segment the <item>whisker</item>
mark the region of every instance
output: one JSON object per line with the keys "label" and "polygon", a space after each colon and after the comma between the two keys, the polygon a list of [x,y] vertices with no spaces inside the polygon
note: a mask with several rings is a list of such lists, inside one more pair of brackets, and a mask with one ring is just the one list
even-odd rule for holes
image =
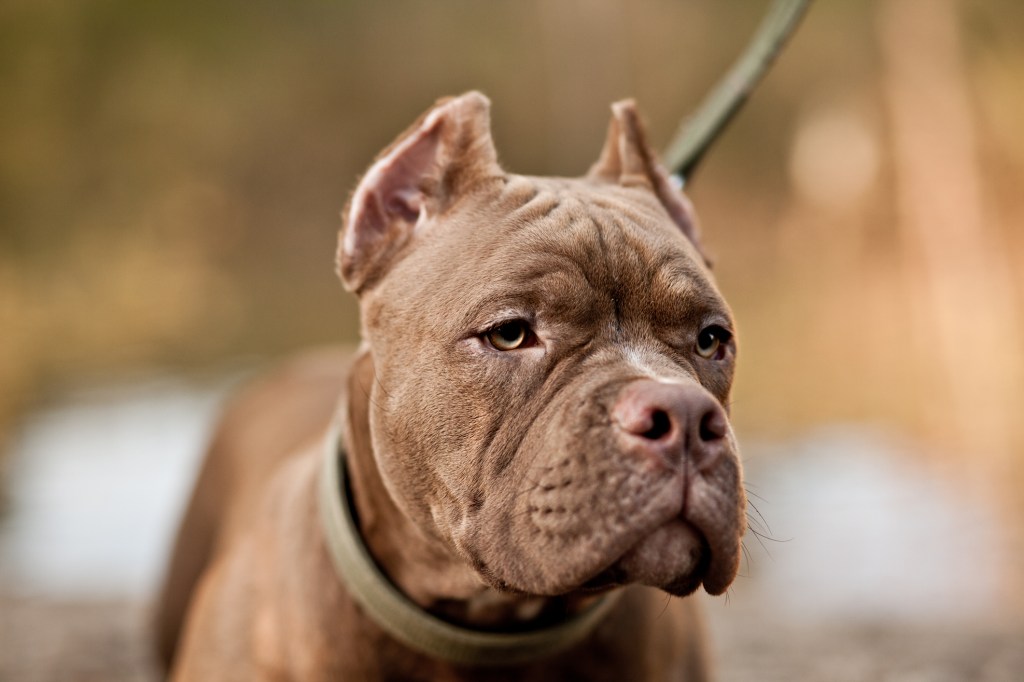
{"label": "whisker", "polygon": [[373,366],[374,379],[377,385],[379,386],[386,396],[391,397],[391,395],[380,380],[379,375],[377,371],[376,366]]}
{"label": "whisker", "polygon": [[746,568],[736,574],[743,577],[749,577],[752,561],[751,555],[746,546],[745,542],[741,540],[741,556]]}
{"label": "whisker", "polygon": [[767,499],[761,495],[753,491],[752,486],[749,484],[745,485],[745,490],[748,496],[754,497],[763,502],[768,503]]}
{"label": "whisker", "polygon": [[770,560],[774,561],[774,558],[771,553],[768,549],[763,540],[763,536],[755,530],[751,529],[752,534],[758,542],[762,549],[766,554]]}
{"label": "whisker", "polygon": [[386,414],[386,411],[382,405],[378,402],[374,400],[370,391],[368,387],[364,384],[362,382],[358,382],[360,389],[369,402],[381,412]]}
{"label": "whisker", "polygon": [[671,595],[665,593],[665,602],[661,610],[656,617],[655,620],[657,620],[664,616],[668,609],[671,602]]}
{"label": "whisker", "polygon": [[[772,532],[770,525],[764,516],[757,507],[757,506],[750,502],[750,506],[754,511],[757,515],[761,523],[763,523],[769,534],[773,533]],[[748,517],[749,519],[749,512]]]}

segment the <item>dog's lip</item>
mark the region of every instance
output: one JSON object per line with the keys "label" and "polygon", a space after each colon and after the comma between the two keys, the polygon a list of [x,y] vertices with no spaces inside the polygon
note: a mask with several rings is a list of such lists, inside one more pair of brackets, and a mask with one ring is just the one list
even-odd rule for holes
{"label": "dog's lip", "polygon": [[[646,480],[641,480],[632,492],[638,503],[630,513],[609,517],[617,523],[613,533],[582,538],[566,544],[565,552],[553,561],[551,554],[529,555],[518,566],[547,568],[526,573],[481,574],[485,580],[508,591],[551,596],[580,592],[591,593],[630,584],[648,585],[680,597],[702,587],[711,595],[721,594],[731,585],[738,567],[739,537],[742,533],[742,491],[738,506],[734,504],[726,475],[710,480],[703,473],[690,478],[687,466],[673,470],[646,471]],[[531,515],[525,513],[515,517],[533,523]],[[526,506],[531,500],[525,498],[519,501]],[[608,514],[616,514],[618,510],[612,507]]]}
{"label": "dog's lip", "polygon": [[740,539],[745,525],[740,508],[733,514],[727,505],[723,504],[722,498],[716,495],[710,495],[706,482],[699,482],[688,493],[683,515],[690,524],[699,530],[706,543],[708,563],[702,579],[704,588],[707,593],[714,596],[722,594],[732,583],[738,572],[741,549]]}
{"label": "dog's lip", "polygon": [[677,596],[689,595],[700,586],[710,564],[712,555],[707,541],[699,529],[680,515],[666,521],[645,535],[619,556],[611,564],[585,583],[583,587],[590,590],[633,583],[639,583],[663,589]]}
{"label": "dog's lip", "polygon": [[734,578],[734,571],[728,558],[730,552],[720,543],[728,541],[723,537],[719,543],[709,540],[701,528],[681,514],[659,525],[581,585],[578,590],[585,592],[599,592],[619,586],[636,583],[644,584],[661,589],[675,596],[687,596],[703,585],[708,594],[717,595],[725,591]]}
{"label": "dog's lip", "polygon": [[622,571],[614,564],[607,567],[581,585],[579,590],[583,592],[602,592],[614,587],[622,585],[628,582]]}
{"label": "dog's lip", "polygon": [[734,579],[736,572],[733,562],[726,559],[729,554],[725,549],[709,542],[706,546],[707,566],[701,580],[707,593],[714,596],[720,595],[727,589]]}

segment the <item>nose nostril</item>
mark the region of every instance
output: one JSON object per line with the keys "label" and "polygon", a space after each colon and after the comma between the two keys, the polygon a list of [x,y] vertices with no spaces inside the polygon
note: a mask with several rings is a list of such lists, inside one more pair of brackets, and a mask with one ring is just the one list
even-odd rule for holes
{"label": "nose nostril", "polygon": [[702,441],[707,442],[711,442],[725,438],[727,430],[727,425],[724,417],[719,410],[711,410],[702,417],[699,427],[699,434]]}
{"label": "nose nostril", "polygon": [[651,440],[659,440],[665,436],[671,431],[672,425],[669,415],[664,410],[656,409],[651,413],[650,417],[651,425],[646,431],[641,434],[644,438]]}

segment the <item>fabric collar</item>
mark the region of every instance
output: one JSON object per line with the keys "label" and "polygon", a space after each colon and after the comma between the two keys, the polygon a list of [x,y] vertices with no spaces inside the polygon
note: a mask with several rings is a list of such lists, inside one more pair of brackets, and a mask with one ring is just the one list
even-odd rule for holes
{"label": "fabric collar", "polygon": [[603,596],[585,610],[561,622],[531,631],[508,633],[475,630],[450,623],[429,613],[411,601],[390,582],[373,560],[361,537],[353,514],[347,475],[344,449],[338,429],[331,429],[325,444],[319,491],[319,505],[325,540],[336,572],[352,597],[373,621],[395,639],[428,656],[458,664],[477,666],[501,666],[526,663],[554,655],[583,640],[604,618],[617,600],[618,592]]}

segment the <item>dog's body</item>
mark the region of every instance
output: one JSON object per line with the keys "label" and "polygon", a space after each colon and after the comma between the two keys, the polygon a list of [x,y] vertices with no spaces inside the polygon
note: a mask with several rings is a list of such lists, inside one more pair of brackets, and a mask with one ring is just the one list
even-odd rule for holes
{"label": "dog's body", "polygon": [[[631,105],[617,105],[605,151],[588,176],[577,180],[507,176],[495,162],[485,98],[472,93],[436,106],[386,150],[357,187],[346,213],[338,260],[343,283],[361,297],[365,343],[350,364],[330,353],[299,361],[235,399],[221,424],[184,523],[160,609],[161,647],[177,680],[500,679],[704,679],[706,667],[693,600],[672,600],[651,586],[682,597],[702,585],[714,595],[723,592],[735,576],[745,516],[740,468],[726,412],[735,354],[731,318],[702,260],[692,213],[653,159]],[[408,599],[443,620],[482,630],[520,630],[578,616],[609,590],[622,595],[584,638],[552,656],[518,663],[467,666],[403,644],[370,616],[335,570],[317,503],[323,448],[332,418],[340,428],[360,534],[377,564]]]}

